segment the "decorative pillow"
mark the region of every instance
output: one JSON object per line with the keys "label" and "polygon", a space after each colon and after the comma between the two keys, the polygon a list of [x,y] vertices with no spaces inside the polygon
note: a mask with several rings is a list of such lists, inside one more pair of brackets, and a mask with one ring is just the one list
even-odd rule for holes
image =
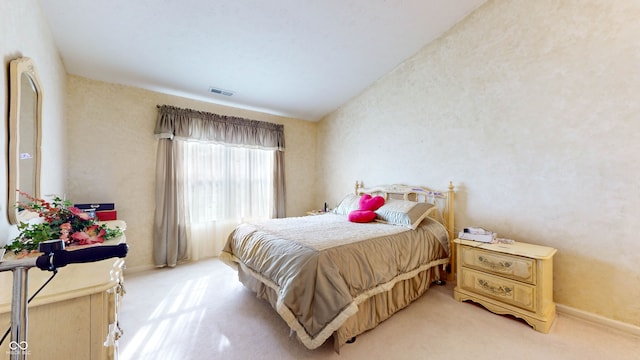
{"label": "decorative pillow", "polygon": [[375,211],[385,204],[385,199],[381,196],[375,196],[373,197],[369,194],[363,194],[359,201],[359,210],[368,210]]}
{"label": "decorative pillow", "polygon": [[374,211],[370,210],[354,210],[350,212],[348,216],[348,220],[352,222],[362,223],[366,223],[371,222],[376,218],[376,214]]}
{"label": "decorative pillow", "polygon": [[359,203],[360,197],[353,194],[347,194],[339,204],[333,211],[335,214],[342,215],[348,215],[351,211],[355,210],[359,210]]}
{"label": "decorative pillow", "polygon": [[375,211],[377,217],[377,221],[383,222],[394,225],[405,226],[412,229],[416,229],[423,219],[431,214],[432,211],[436,211],[437,207],[433,204],[403,200],[393,199],[389,199],[382,207]]}

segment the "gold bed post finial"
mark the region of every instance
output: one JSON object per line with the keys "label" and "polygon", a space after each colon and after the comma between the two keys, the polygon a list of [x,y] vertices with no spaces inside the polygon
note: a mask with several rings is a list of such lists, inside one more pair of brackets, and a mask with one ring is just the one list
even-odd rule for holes
{"label": "gold bed post finial", "polygon": [[448,227],[450,232],[449,234],[452,240],[455,232],[454,215],[454,195],[455,197],[454,186],[451,180],[448,188],[449,190],[448,198],[447,196],[448,202],[448,210],[449,208],[448,217],[449,226]]}
{"label": "gold bed post finial", "polygon": [[456,264],[456,260],[455,247],[453,241],[455,237],[454,208],[454,195],[455,197],[454,186],[451,180],[448,188],[447,205],[448,211],[447,228],[449,236],[450,254],[449,272],[447,275],[447,280],[451,281],[455,281]]}
{"label": "gold bed post finial", "polygon": [[357,197],[358,193],[358,190],[360,186],[359,182],[360,181],[356,180],[355,185],[355,194]]}

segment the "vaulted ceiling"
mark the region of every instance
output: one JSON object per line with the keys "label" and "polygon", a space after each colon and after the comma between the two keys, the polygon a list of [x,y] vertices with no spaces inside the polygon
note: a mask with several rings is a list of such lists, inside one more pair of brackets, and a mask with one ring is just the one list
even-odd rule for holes
{"label": "vaulted ceiling", "polygon": [[68,73],[102,81],[127,85],[194,99],[312,121],[318,120],[353,97],[456,24],[486,0],[181,0],[39,0]]}

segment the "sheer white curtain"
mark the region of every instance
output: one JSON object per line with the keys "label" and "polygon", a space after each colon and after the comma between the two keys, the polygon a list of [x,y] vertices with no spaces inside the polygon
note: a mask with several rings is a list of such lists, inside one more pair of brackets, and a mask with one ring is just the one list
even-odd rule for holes
{"label": "sheer white curtain", "polygon": [[258,219],[274,218],[273,208],[274,198],[274,150],[269,150],[191,141],[177,141],[178,146],[183,146],[183,173],[187,235],[189,239],[187,251],[190,260],[219,255],[231,230],[242,222]]}

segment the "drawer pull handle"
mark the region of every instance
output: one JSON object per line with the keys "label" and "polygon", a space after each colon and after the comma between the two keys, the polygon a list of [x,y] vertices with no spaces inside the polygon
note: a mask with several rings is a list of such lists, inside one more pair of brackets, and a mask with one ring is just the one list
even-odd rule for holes
{"label": "drawer pull handle", "polygon": [[121,296],[123,296],[127,293],[126,292],[123,282],[119,282],[116,289],[116,293]]}
{"label": "drawer pull handle", "polygon": [[480,279],[479,278],[478,283],[479,285],[482,289],[491,293],[498,296],[506,297],[511,295],[513,291],[513,289],[505,286],[495,286],[491,285],[488,281]]}
{"label": "drawer pull handle", "polygon": [[495,271],[508,272],[511,268],[512,270],[513,263],[509,261],[507,261],[493,262],[487,258],[483,256],[479,256],[478,258],[478,262],[482,265],[491,269]]}

